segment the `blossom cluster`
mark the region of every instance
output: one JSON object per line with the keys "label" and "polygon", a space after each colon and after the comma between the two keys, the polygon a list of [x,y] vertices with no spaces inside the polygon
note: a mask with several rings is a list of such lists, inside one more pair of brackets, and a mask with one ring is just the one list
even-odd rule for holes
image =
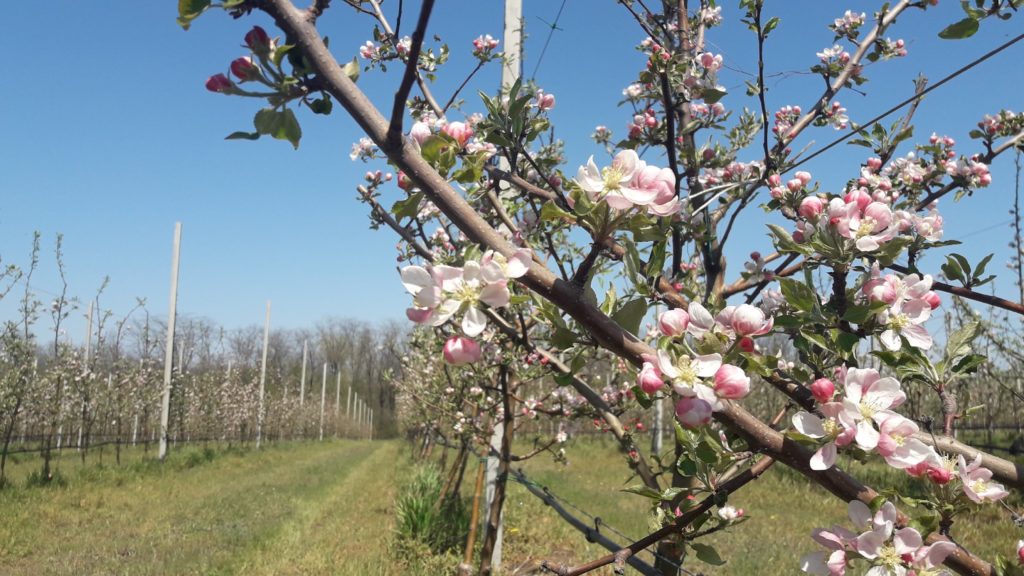
{"label": "blossom cluster", "polygon": [[634,150],[624,150],[616,154],[611,165],[602,169],[598,168],[591,156],[586,165],[579,168],[575,181],[592,202],[606,202],[610,208],[620,211],[627,211],[637,207],[643,208],[651,215],[664,217],[677,213],[680,207],[675,188],[676,181],[675,176],[670,169],[652,166],[641,160]]}
{"label": "blossom cluster", "polygon": [[658,319],[658,326],[664,342],[655,355],[645,355],[643,365],[637,377],[637,384],[646,394],[653,395],[663,391],[668,385],[677,397],[676,414],[681,425],[688,428],[696,428],[708,423],[713,412],[723,409],[722,400],[734,400],[744,398],[750,391],[750,379],[739,366],[724,362],[720,352],[699,354],[684,340],[687,335],[698,341],[712,334],[719,334],[745,351],[753,351],[753,337],[765,335],[772,330],[774,323],[761,309],[748,304],[727,307],[714,317],[700,304],[693,301],[686,310],[674,309],[661,314]]}
{"label": "blossom cluster", "polygon": [[802,436],[821,443],[808,464],[814,470],[827,470],[836,463],[838,448],[850,446],[866,452],[877,452],[889,466],[902,470],[913,476],[926,476],[936,484],[945,485],[955,478],[959,480],[964,496],[972,502],[996,501],[1008,495],[1002,485],[991,481],[992,472],[980,465],[980,457],[969,465],[962,456],[956,461],[945,458],[915,436],[919,431],[917,423],[893,411],[907,400],[899,381],[891,377],[883,377],[874,369],[846,368],[838,370],[838,379],[842,379],[844,392],[840,399],[835,399],[835,385],[827,379],[819,379],[810,388],[819,404],[820,416],[806,411],[799,412],[792,417],[793,428]]}
{"label": "blossom cluster", "polygon": [[811,553],[801,558],[801,569],[807,573],[821,575],[842,576],[855,560],[865,561],[872,567],[865,572],[866,576],[891,576],[911,574],[938,576],[952,576],[951,572],[940,566],[947,557],[955,551],[957,545],[949,541],[942,541],[925,546],[920,532],[910,527],[898,528],[898,512],[892,502],[884,502],[875,513],[865,503],[855,500],[848,504],[848,515],[855,528],[855,532],[837,524],[829,529],[815,529],[811,537],[828,550]]}

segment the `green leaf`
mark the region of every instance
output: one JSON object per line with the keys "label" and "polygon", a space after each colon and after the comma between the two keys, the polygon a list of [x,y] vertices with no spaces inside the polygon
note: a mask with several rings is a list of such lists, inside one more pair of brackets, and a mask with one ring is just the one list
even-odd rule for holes
{"label": "green leaf", "polygon": [[797,309],[806,312],[811,312],[818,304],[818,296],[809,286],[797,280],[782,278],[780,281],[781,290],[786,302]]}
{"label": "green leaf", "polygon": [[549,341],[552,346],[560,350],[563,350],[572,347],[576,341],[576,336],[572,331],[567,328],[558,326],[556,328]]}
{"label": "green leaf", "polygon": [[403,218],[413,218],[418,214],[421,201],[423,197],[423,192],[416,192],[411,194],[406,198],[395,202],[390,210],[400,222]]}
{"label": "green leaf", "polygon": [[719,456],[716,450],[707,442],[703,441],[698,444],[696,451],[696,455],[699,460],[708,464],[714,464],[718,462]]}
{"label": "green leaf", "polygon": [[273,52],[270,57],[271,60],[274,65],[280,67],[282,61],[286,55],[295,45],[289,44],[284,44],[275,48]]}
{"label": "green leaf", "polygon": [[712,88],[708,88],[703,91],[702,95],[705,102],[709,104],[713,104],[717,102],[727,95],[727,93],[724,89]]}
{"label": "green leaf", "polygon": [[644,485],[638,485],[620,489],[624,492],[635,494],[656,500],[661,501],[662,497],[660,492]]}
{"label": "green leaf", "polygon": [[626,303],[612,314],[612,319],[624,329],[632,334],[637,335],[642,321],[648,310],[645,298],[637,298]]}
{"label": "green leaf", "polygon": [[939,33],[939,37],[945,39],[962,39],[967,38],[973,35],[979,30],[980,22],[976,19],[972,17],[968,17],[947,27]]}
{"label": "green leaf", "polygon": [[286,109],[283,114],[283,124],[279,133],[273,134],[274,138],[283,139],[289,141],[296,150],[299,146],[299,142],[301,138],[301,128],[292,109]]}
{"label": "green leaf", "polygon": [[226,140],[235,140],[239,139],[250,140],[255,140],[259,139],[260,135],[259,133],[253,133],[241,131],[237,131],[232,133],[225,137]]}
{"label": "green leaf", "polygon": [[321,98],[310,101],[309,106],[311,111],[317,114],[325,115],[329,115],[333,108],[333,102],[327,93]]}
{"label": "green leaf", "polygon": [[575,216],[569,212],[561,208],[554,202],[546,202],[541,209],[540,215],[541,221],[559,221],[566,220],[570,222],[575,222],[576,220]]}
{"label": "green leaf", "polygon": [[343,67],[343,71],[354,83],[358,80],[360,72],[360,66],[355,56],[350,62],[346,63]]}
{"label": "green leaf", "polygon": [[711,565],[718,566],[725,564],[725,562],[713,547],[709,545],[700,543],[692,543],[691,546],[696,554],[697,558],[703,562]]}
{"label": "green leaf", "polygon": [[183,29],[188,30],[192,21],[200,16],[203,12],[209,8],[211,4],[211,0],[178,0],[178,14],[177,22]]}

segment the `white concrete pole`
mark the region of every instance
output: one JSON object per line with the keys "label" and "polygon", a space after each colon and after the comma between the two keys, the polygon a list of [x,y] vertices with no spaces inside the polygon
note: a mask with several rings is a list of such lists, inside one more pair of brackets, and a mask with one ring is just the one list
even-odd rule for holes
{"label": "white concrete pole", "polygon": [[300,407],[304,406],[304,401],[306,381],[306,373],[308,353],[308,340],[304,340],[303,347],[303,351],[301,373],[300,396]]}
{"label": "white concrete pole", "polygon": [[321,396],[320,418],[319,429],[319,440],[323,441],[324,431],[324,420],[325,408],[326,390],[327,372],[328,364],[324,361],[323,368]]}
{"label": "white concrete pole", "polygon": [[335,410],[335,436],[337,437],[339,432],[340,416],[340,400],[341,382],[342,372],[339,368],[338,373],[336,387]]}
{"label": "white concrete pole", "polygon": [[[505,0],[504,23],[504,42],[506,59],[502,71],[501,81],[503,90],[508,90],[522,75],[522,39],[523,33],[522,6],[521,0]],[[489,456],[486,465],[486,505],[485,510],[489,510],[493,499],[499,463],[497,456]],[[500,574],[502,555],[503,527],[504,510],[501,511],[491,561],[491,570]],[[490,443],[492,455],[500,453],[502,436],[504,432],[504,421],[495,426]],[[505,157],[499,157],[499,166],[506,171],[509,167]]]}
{"label": "white concrete pole", "polygon": [[262,356],[259,390],[257,421],[256,444],[257,449],[261,448],[262,432],[264,417],[264,409],[265,387],[269,341],[269,335],[271,312],[271,301],[267,300],[266,307],[264,333]]}
{"label": "white concrete pole", "polygon": [[159,438],[159,458],[162,462],[166,457],[168,450],[168,429],[172,379],[175,322],[179,268],[180,245],[182,228],[182,224],[178,221],[175,225],[171,270],[171,277],[165,355],[163,386],[161,398],[161,408]]}

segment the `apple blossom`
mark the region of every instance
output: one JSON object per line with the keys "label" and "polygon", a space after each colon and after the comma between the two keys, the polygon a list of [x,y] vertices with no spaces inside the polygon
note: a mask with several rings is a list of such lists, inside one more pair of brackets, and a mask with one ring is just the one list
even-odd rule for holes
{"label": "apple blossom", "polygon": [[810,220],[815,220],[822,212],[824,208],[824,203],[821,198],[814,196],[806,196],[801,202],[798,209],[799,215]]}
{"label": "apple blossom", "polygon": [[464,146],[474,134],[472,127],[465,123],[461,122],[452,122],[442,126],[442,131],[456,141],[460,146]]}
{"label": "apple blossom", "polygon": [[902,404],[906,399],[898,381],[890,377],[882,378],[875,369],[848,368],[844,384],[846,396],[842,402],[844,415],[857,424],[856,442],[863,450],[872,450],[878,445],[879,433],[874,427],[874,423],[883,421],[890,414],[884,411]]}
{"label": "apple blossom", "polygon": [[819,403],[825,403],[831,400],[835,392],[835,386],[833,382],[826,378],[819,378],[811,384],[810,389],[813,396]]}
{"label": "apple blossom", "polygon": [[646,206],[654,202],[659,193],[659,188],[644,189],[636,188],[633,183],[635,174],[647,166],[633,150],[623,150],[616,154],[611,166],[599,170],[591,156],[586,165],[579,168],[575,181],[593,202],[605,200],[610,208],[617,210],[630,210],[634,205]]}
{"label": "apple blossom", "polygon": [[688,312],[690,320],[686,331],[696,338],[701,338],[707,333],[712,331],[716,325],[715,319],[705,307],[698,302],[691,302],[688,307]]}
{"label": "apple blossom", "polygon": [[451,336],[445,343],[443,349],[443,356],[446,363],[457,366],[478,362],[482,354],[479,344],[471,338],[463,336]]}
{"label": "apple blossom", "polygon": [[742,369],[736,366],[728,364],[723,364],[716,372],[714,376],[714,390],[717,396],[726,399],[740,399],[744,397],[749,393],[750,387],[750,378],[744,373]]}
{"label": "apple blossom", "polygon": [[242,82],[255,80],[261,77],[261,73],[259,68],[253,61],[251,57],[246,56],[238,58],[231,62],[230,67],[231,72]]}
{"label": "apple blossom", "polygon": [[766,319],[765,313],[759,308],[749,304],[743,304],[737,307],[730,306],[723,309],[716,318],[716,322],[728,331],[732,332],[741,337],[746,336],[758,336],[766,334],[771,331],[774,325],[774,319],[770,318]]}
{"label": "apple blossom", "polygon": [[[837,231],[842,236],[854,240],[857,249],[863,252],[872,252],[879,249],[881,245],[895,237],[897,231],[893,225],[893,215],[889,206],[879,202],[872,202],[863,208],[863,213],[859,210],[848,210],[837,222]],[[857,204],[850,203],[846,206],[857,206]]]}
{"label": "apple blossom", "polygon": [[536,106],[539,110],[546,111],[553,109],[555,105],[555,96],[551,94],[547,94],[542,90],[538,90],[536,94],[535,101]]}
{"label": "apple blossom", "polygon": [[888,412],[880,424],[877,446],[878,453],[885,458],[887,464],[897,469],[904,469],[926,460],[934,450],[912,436],[920,430],[913,421],[893,412]]}
{"label": "apple blossom", "polygon": [[712,415],[712,407],[708,402],[696,397],[683,397],[678,400],[675,407],[676,416],[681,426],[688,429],[694,429],[705,425],[710,422]]}
{"label": "apple blossom", "polygon": [[244,41],[250,50],[259,56],[266,56],[275,48],[274,44],[264,29],[259,26],[254,26],[244,37]]}
{"label": "apple blossom", "polygon": [[877,315],[878,322],[886,327],[879,337],[883,345],[890,351],[898,351],[902,346],[900,335],[904,337],[911,346],[925,350],[929,349],[933,342],[931,336],[922,324],[927,321],[931,314],[932,308],[929,303],[921,299],[915,299],[904,302],[898,302],[893,306],[883,311]]}
{"label": "apple blossom", "polygon": [[976,503],[982,503],[987,500],[995,502],[1009,495],[1002,485],[991,481],[992,471],[981,466],[982,455],[980,452],[969,466],[962,455],[958,457],[958,475],[963,485],[963,491],[970,500]]}
{"label": "apple blossom", "polygon": [[722,364],[720,355],[716,353],[698,356],[692,358],[685,354],[676,356],[665,350],[657,350],[657,363],[662,374],[670,380],[676,393],[682,396],[692,396],[697,395],[703,397],[710,402],[714,400],[714,391],[703,383],[703,379],[713,377]]}
{"label": "apple blossom", "polygon": [[738,509],[730,505],[724,505],[718,508],[717,514],[719,518],[725,521],[733,521],[743,516],[745,511],[742,509]]}
{"label": "apple blossom", "polygon": [[810,467],[814,470],[825,470],[830,468],[834,465],[837,455],[837,447],[848,445],[852,442],[856,433],[856,423],[844,412],[842,404],[838,402],[830,402],[821,405],[820,410],[825,417],[824,419],[808,412],[802,411],[794,415],[791,420],[795,430],[805,436],[815,439],[822,439],[826,442],[815,452],[810,461]]}
{"label": "apple blossom", "polygon": [[223,74],[217,74],[208,78],[205,85],[208,91],[223,93],[227,93],[231,91],[235,88],[235,84],[226,76]]}
{"label": "apple blossom", "polygon": [[672,337],[680,336],[686,333],[690,318],[688,313],[684,310],[677,308],[662,313],[658,318],[658,323],[659,329],[662,335]]}
{"label": "apple blossom", "polygon": [[644,362],[637,379],[638,384],[645,393],[649,394],[653,394],[664,388],[664,382],[662,379],[662,373],[658,366],[656,358],[645,355]]}
{"label": "apple blossom", "polygon": [[411,126],[409,135],[411,139],[419,145],[422,145],[425,140],[432,135],[432,132],[429,125],[425,122],[421,121],[417,121]]}

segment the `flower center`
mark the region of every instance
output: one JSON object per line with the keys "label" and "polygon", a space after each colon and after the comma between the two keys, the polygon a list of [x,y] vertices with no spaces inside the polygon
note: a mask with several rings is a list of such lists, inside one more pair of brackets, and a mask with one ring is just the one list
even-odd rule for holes
{"label": "flower center", "polygon": [[623,178],[623,172],[618,167],[612,166],[608,166],[603,169],[603,176],[605,191],[608,192],[619,190],[621,181]]}
{"label": "flower center", "polygon": [[905,442],[905,436],[898,434],[891,434],[890,436],[894,443],[898,446],[903,446]]}
{"label": "flower center", "polygon": [[825,436],[828,438],[834,438],[838,436],[842,429],[838,421],[833,418],[828,418],[823,421],[823,428],[825,432]]}
{"label": "flower center", "polygon": [[984,493],[988,488],[988,484],[983,480],[980,479],[972,481],[970,486],[972,491],[978,494]]}
{"label": "flower center", "polygon": [[884,566],[891,568],[894,568],[902,564],[902,559],[893,546],[887,545],[882,548],[878,556],[878,562]]}
{"label": "flower center", "polygon": [[858,238],[869,235],[873,233],[877,223],[874,218],[868,217],[866,216],[861,219],[860,225],[858,226],[856,235]]}
{"label": "flower center", "polygon": [[908,318],[905,314],[900,313],[891,315],[889,321],[889,325],[893,330],[899,331],[906,327],[910,322]]}
{"label": "flower center", "polygon": [[679,360],[677,367],[679,374],[675,380],[679,383],[691,386],[698,383],[699,379],[696,371],[688,357],[684,357]]}

